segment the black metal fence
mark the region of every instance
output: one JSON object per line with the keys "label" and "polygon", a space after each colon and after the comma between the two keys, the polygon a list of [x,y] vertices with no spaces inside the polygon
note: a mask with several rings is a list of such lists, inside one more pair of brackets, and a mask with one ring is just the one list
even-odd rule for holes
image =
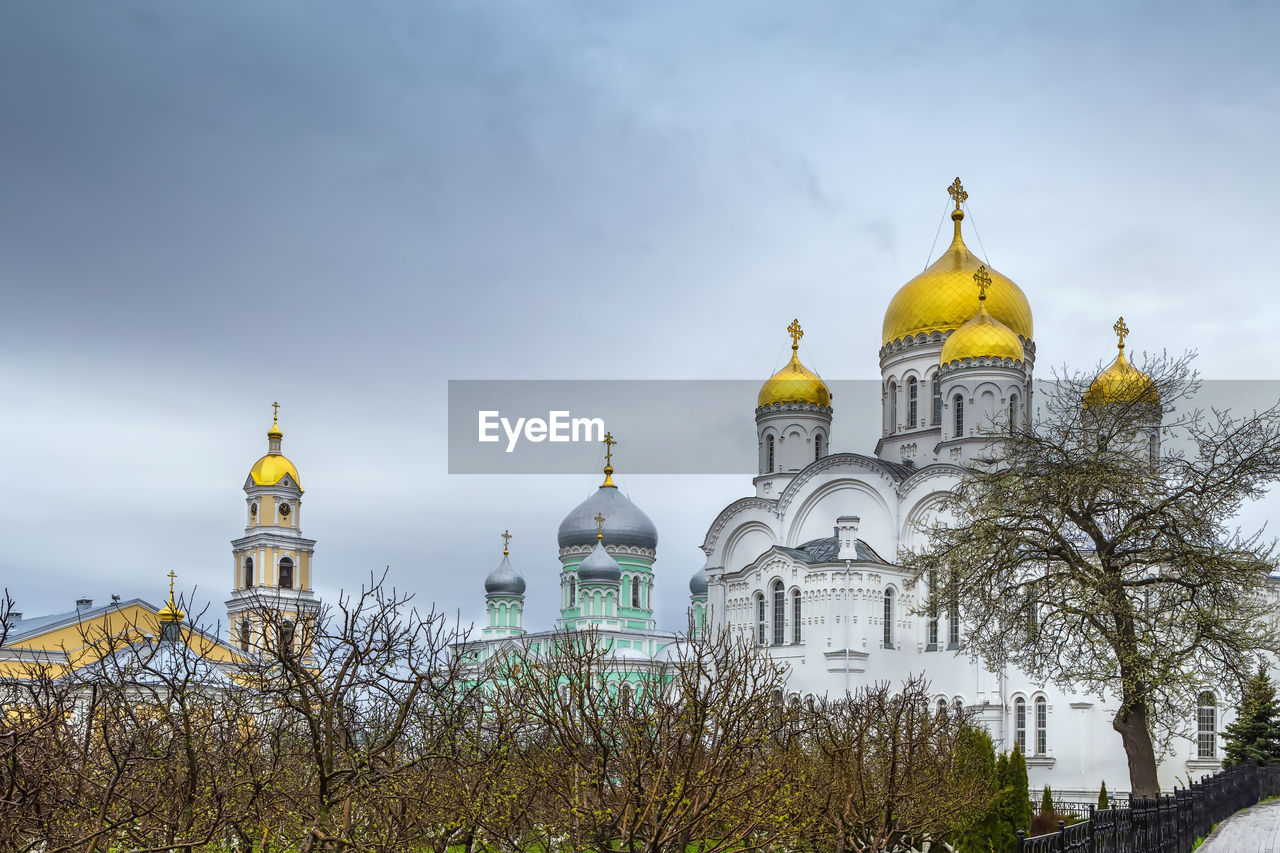
{"label": "black metal fence", "polygon": [[1226,770],[1192,783],[1188,789],[1177,789],[1171,794],[1153,798],[1131,797],[1127,805],[1101,810],[1088,806],[1088,820],[1068,826],[1061,820],[1056,832],[1029,838],[1022,831],[1018,832],[1018,853],[1189,853],[1196,838],[1207,836],[1214,824],[1266,797],[1280,796],[1280,767],[1244,765]]}

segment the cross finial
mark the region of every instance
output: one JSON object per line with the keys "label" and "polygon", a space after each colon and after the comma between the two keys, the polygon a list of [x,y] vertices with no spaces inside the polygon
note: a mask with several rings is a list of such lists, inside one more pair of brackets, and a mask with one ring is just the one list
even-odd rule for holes
{"label": "cross finial", "polygon": [[504,550],[503,552],[504,556],[509,555],[509,543],[512,537],[508,530],[505,530],[501,537],[504,541]]}
{"label": "cross finial", "polygon": [[1121,315],[1113,327],[1118,339],[1118,348],[1123,352],[1125,339],[1130,330],[1125,323],[1124,319]]}
{"label": "cross finial", "polygon": [[593,520],[595,520],[597,524],[597,539],[602,541],[603,535],[602,533],[603,529],[603,525],[605,518],[601,513],[597,513]]}
{"label": "cross finial", "polygon": [[797,319],[793,319],[792,323],[787,327],[787,331],[792,339],[792,346],[793,352],[798,351],[798,344],[804,333]]}
{"label": "cross finial", "polygon": [[992,280],[985,265],[981,265],[973,277],[979,289],[980,293],[979,297],[980,301],[985,301],[987,288],[991,286]]}
{"label": "cross finial", "polygon": [[955,209],[959,210],[963,202],[968,199],[968,194],[964,189],[959,177],[956,177],[948,189],[948,192],[955,204]]}
{"label": "cross finial", "polygon": [[611,461],[612,447],[618,443],[613,437],[611,432],[607,432],[602,441],[606,446],[606,465],[611,467]]}
{"label": "cross finial", "polygon": [[176,577],[176,573],[172,570],[167,574],[170,579],[170,594],[169,598],[171,604],[174,600],[174,585]]}
{"label": "cross finial", "polygon": [[279,406],[278,402],[272,402],[273,410],[273,426],[278,423],[278,410]]}

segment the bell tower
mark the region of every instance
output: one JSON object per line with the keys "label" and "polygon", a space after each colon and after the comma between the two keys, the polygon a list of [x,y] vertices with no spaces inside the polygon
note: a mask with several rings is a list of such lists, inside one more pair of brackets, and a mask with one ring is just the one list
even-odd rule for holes
{"label": "bell tower", "polygon": [[246,497],[246,525],[243,537],[233,540],[233,580],[231,597],[226,601],[230,643],[245,652],[260,652],[284,646],[307,657],[310,653],[311,629],[320,604],[312,589],[312,563],[315,541],[302,537],[300,527],[302,488],[297,468],[281,451],[283,435],[278,425],[278,403],[273,403],[273,423],[267,434],[269,451],[253,465],[243,487]]}

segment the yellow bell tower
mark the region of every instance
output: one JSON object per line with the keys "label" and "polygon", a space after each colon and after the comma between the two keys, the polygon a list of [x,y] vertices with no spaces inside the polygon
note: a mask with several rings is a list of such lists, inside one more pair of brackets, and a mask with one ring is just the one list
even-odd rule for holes
{"label": "yellow bell tower", "polygon": [[273,403],[273,424],[267,433],[268,451],[252,467],[243,487],[246,497],[246,535],[233,541],[233,590],[227,604],[230,643],[245,651],[268,651],[281,646],[309,656],[311,628],[319,603],[312,588],[312,563],[315,541],[302,537],[300,526],[302,488],[297,468],[281,451],[283,435],[278,424],[278,403]]}

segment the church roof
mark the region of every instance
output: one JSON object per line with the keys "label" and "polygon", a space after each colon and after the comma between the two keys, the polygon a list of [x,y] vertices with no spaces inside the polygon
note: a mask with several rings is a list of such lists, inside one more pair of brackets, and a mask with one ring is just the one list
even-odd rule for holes
{"label": "church roof", "polygon": [[[795,548],[776,546],[777,550],[809,564],[838,562],[839,548],[838,537],[833,536],[808,541]],[[874,563],[890,565],[882,558],[862,539],[855,540],[856,562]]]}

